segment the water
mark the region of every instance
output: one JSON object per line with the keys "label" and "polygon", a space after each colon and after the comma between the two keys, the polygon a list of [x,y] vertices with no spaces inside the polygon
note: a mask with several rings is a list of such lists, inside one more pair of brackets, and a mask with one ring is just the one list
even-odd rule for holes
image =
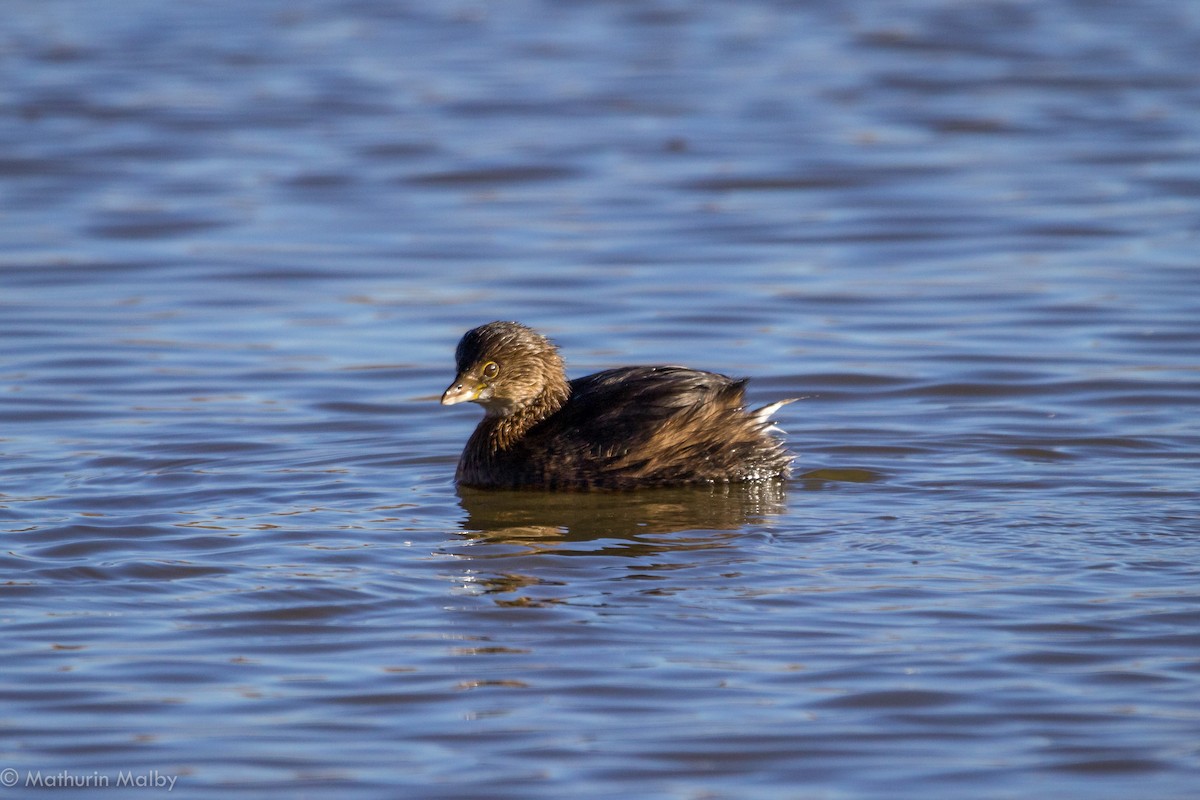
{"label": "water", "polygon": [[[1200,774],[1200,279],[1200,15],[1187,3],[991,2],[685,3],[89,2],[7,3],[0,41],[0,653],[0,777],[12,795],[79,795],[71,783],[139,780],[186,797],[669,798],[1193,797]],[[787,487],[573,496],[455,492],[452,469],[479,409],[437,406],[462,331],[495,318],[521,319],[556,338],[574,375],[626,363],[680,363],[752,377],[751,402],[802,396],[778,415],[799,461]]]}

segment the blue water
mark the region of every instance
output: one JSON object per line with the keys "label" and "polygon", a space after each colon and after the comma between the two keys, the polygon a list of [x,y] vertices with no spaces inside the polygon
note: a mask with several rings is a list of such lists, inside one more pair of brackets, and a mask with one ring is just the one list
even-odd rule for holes
{"label": "blue water", "polygon": [[[5,5],[0,45],[0,793],[76,797],[90,786],[200,797],[498,798],[1191,798],[1200,777],[1200,14],[1188,3],[993,2],[415,3],[351,0],[174,3],[44,0]],[[751,403],[801,396],[778,415],[798,462],[787,486],[579,495],[456,491],[453,467],[480,410],[438,406],[462,331],[491,319],[520,319],[556,339],[574,376],[625,363],[681,363],[750,378]]]}

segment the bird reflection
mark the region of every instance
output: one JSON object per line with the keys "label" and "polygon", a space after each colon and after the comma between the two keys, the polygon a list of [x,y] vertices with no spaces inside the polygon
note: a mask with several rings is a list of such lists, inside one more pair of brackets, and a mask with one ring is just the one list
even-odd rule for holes
{"label": "bird reflection", "polygon": [[628,492],[549,492],[478,490],[460,486],[458,491],[465,518],[457,535],[462,546],[450,549],[461,560],[460,593],[488,598],[496,607],[549,609],[594,601],[589,583],[599,575],[605,596],[615,590],[610,571],[585,569],[582,574],[557,559],[540,560],[543,555],[622,559],[622,584],[643,595],[666,594],[679,589],[667,576],[727,549],[732,556],[716,556],[719,561],[736,560],[736,544],[748,529],[759,526],[785,511],[785,484],[768,482],[682,488],[646,489]]}
{"label": "bird reflection", "polygon": [[483,491],[459,487],[460,504],[466,513],[462,536],[494,542],[530,541],[540,539],[577,542],[605,538],[627,538],[687,531],[731,531],[760,523],[785,511],[785,486],[780,481],[696,487],[615,492],[556,493],[521,491]]}

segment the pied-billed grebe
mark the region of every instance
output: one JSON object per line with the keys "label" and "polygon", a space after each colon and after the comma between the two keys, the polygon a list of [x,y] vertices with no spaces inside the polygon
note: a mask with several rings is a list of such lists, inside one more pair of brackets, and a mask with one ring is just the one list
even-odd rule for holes
{"label": "pied-billed grebe", "polygon": [[769,416],[790,400],[783,400],[748,413],[743,404],[746,381],[676,366],[647,366],[610,369],[568,382],[557,346],[533,330],[516,322],[493,322],[466,332],[456,350],[457,377],[440,399],[444,406],[476,401],[486,413],[467,443],[456,470],[456,480],[462,485],[485,488],[610,489],[783,479],[789,475],[792,458],[773,434]]}

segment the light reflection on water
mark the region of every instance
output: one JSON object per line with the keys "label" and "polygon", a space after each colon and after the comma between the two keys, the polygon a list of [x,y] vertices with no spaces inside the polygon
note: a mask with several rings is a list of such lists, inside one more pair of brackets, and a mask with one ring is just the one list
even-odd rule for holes
{"label": "light reflection on water", "polygon": [[[1187,4],[873,2],[715,5],[302,3],[45,2],[6,10],[0,128],[0,625],[0,769],[85,774],[162,770],[185,796],[286,796],[334,789],[349,797],[873,797],[984,796],[1190,797],[1200,771],[1197,668],[1198,376],[1196,77],[1200,22]],[[497,317],[524,320],[560,342],[572,376],[625,363],[678,363],[751,377],[750,404],[801,396],[778,415],[798,462],[788,485],[584,495],[456,491],[451,475],[479,409],[437,406],[462,331]]]}

